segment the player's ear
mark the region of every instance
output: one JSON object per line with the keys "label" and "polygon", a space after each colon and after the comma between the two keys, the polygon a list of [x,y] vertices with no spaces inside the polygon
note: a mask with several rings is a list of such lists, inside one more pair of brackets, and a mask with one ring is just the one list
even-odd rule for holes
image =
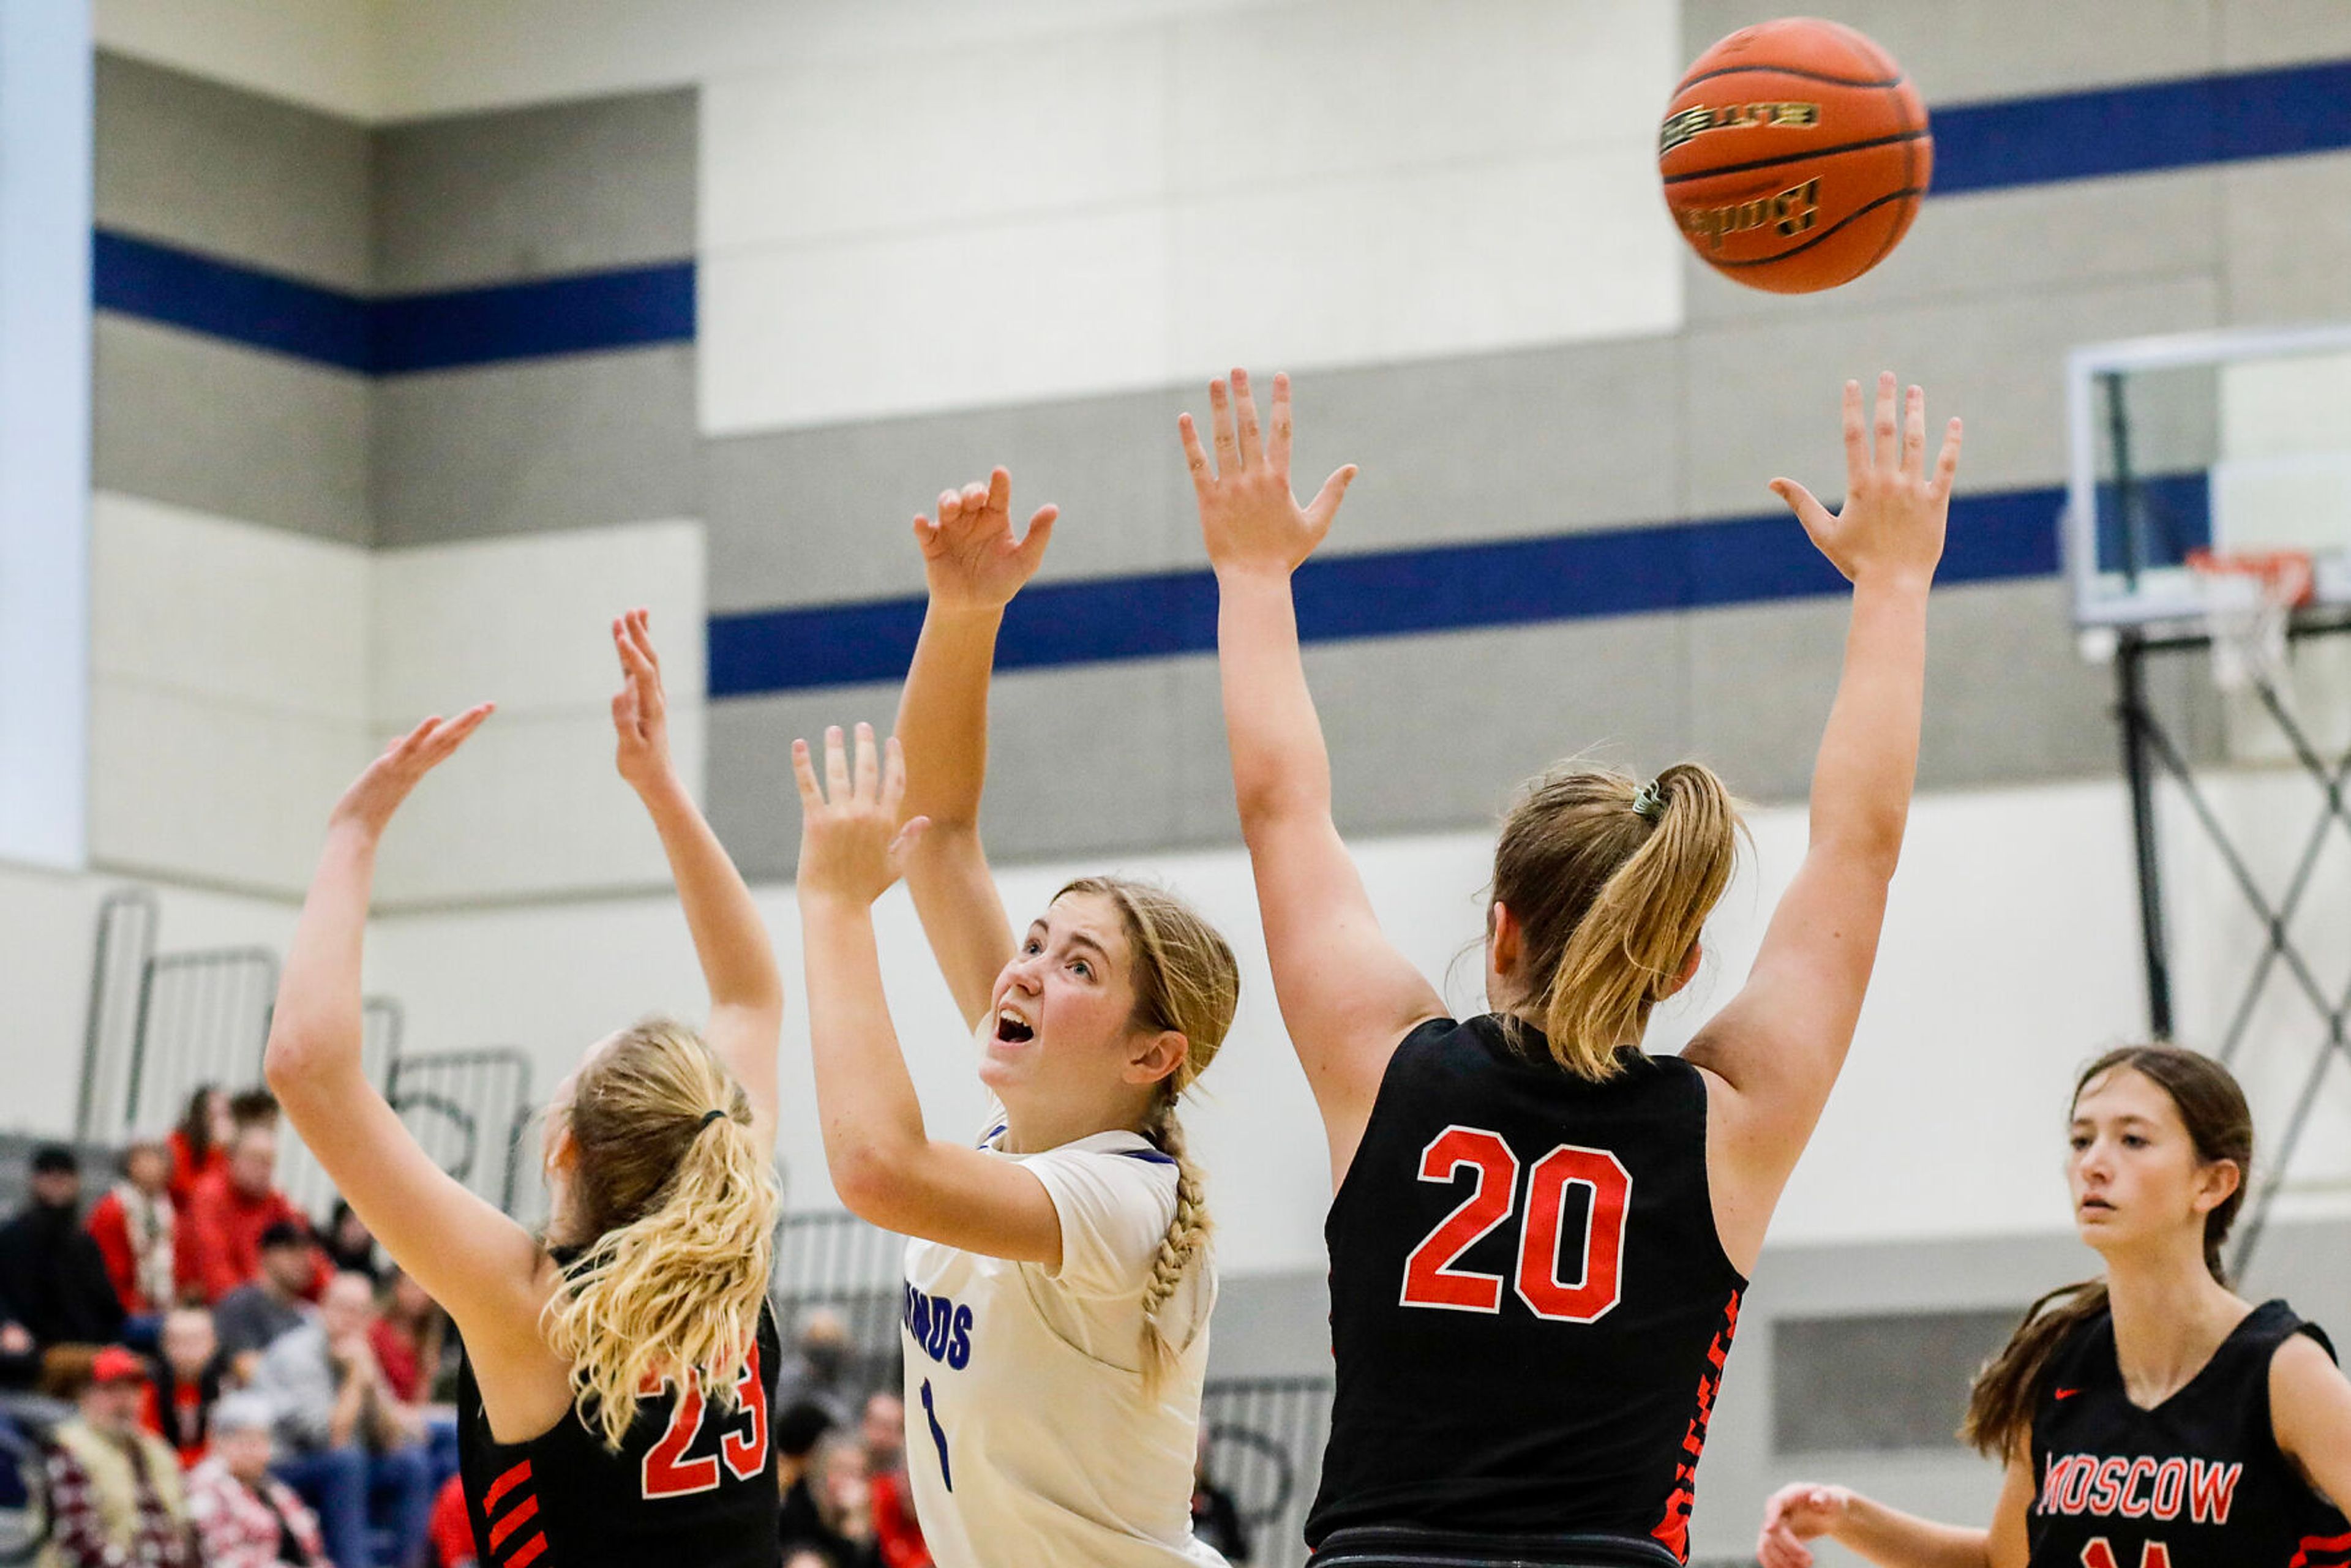
{"label": "player's ear", "polygon": [[1129,1062],[1123,1075],[1126,1082],[1140,1085],[1158,1082],[1176,1071],[1187,1058],[1189,1051],[1188,1039],[1179,1030],[1166,1030],[1138,1038],[1131,1051]]}
{"label": "player's ear", "polygon": [[1677,994],[1694,978],[1700,966],[1703,955],[1702,943],[1693,942],[1668,987],[1659,996],[1660,1000]]}
{"label": "player's ear", "polygon": [[1489,972],[1500,978],[1511,976],[1517,968],[1523,947],[1523,927],[1515,915],[1500,899],[1490,902],[1488,914],[1487,949]]}

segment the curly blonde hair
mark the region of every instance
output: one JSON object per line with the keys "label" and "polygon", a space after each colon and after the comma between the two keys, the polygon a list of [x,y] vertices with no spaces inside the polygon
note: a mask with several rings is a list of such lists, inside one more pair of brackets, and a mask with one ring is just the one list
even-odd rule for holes
{"label": "curly blonde hair", "polygon": [[717,1377],[705,1392],[731,1407],[738,1397],[734,1375],[755,1347],[772,1262],[772,1235],[781,1201],[771,1162],[755,1131],[747,1095],[706,1042],[684,1024],[656,1018],[630,1028],[582,1069],[569,1105],[558,1108],[577,1152],[567,1228],[579,1248],[544,1312],[542,1328],[549,1346],[572,1363],[572,1384],[583,1423],[592,1415],[607,1448],[617,1450],[635,1418],[641,1399],[667,1381]]}

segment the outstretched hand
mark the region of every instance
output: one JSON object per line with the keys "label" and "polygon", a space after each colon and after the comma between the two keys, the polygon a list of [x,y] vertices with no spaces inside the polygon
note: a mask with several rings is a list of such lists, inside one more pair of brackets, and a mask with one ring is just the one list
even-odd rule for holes
{"label": "outstretched hand", "polygon": [[1179,416],[1179,429],[1195,487],[1203,534],[1213,568],[1220,574],[1231,570],[1264,570],[1288,574],[1305,559],[1325,537],[1357,468],[1348,464],[1329,476],[1311,503],[1301,508],[1295,500],[1290,483],[1291,414],[1288,377],[1275,376],[1270,432],[1261,439],[1257,411],[1245,371],[1235,369],[1230,384],[1214,380],[1210,387],[1216,458],[1213,467],[1189,413]]}
{"label": "outstretched hand", "polygon": [[856,726],[853,771],[840,727],[828,727],[825,738],[825,781],[820,784],[806,739],[793,741],[793,766],[805,814],[797,883],[802,896],[831,894],[870,904],[902,876],[906,855],[930,821],[918,815],[899,825],[896,818],[905,792],[904,761],[899,740],[892,736],[879,763],[872,727],[862,722]]}
{"label": "outstretched hand", "polygon": [[1813,1568],[1814,1554],[1804,1542],[1831,1532],[1843,1518],[1852,1495],[1845,1488],[1796,1482],[1781,1490],[1768,1500],[1757,1547],[1757,1559],[1763,1568]]}
{"label": "outstretched hand", "polygon": [[494,712],[495,704],[482,703],[452,719],[432,716],[390,746],[346,790],[330,812],[329,828],[357,827],[372,837],[380,836],[402,803],[423,776],[446,758]]}
{"label": "outstretched hand", "polygon": [[658,657],[649,636],[649,611],[639,607],[612,621],[611,632],[622,671],[623,687],[611,698],[611,710],[616,735],[616,766],[621,777],[641,794],[668,777],[671,768],[666,724],[666,706]]}
{"label": "outstretched hand", "polygon": [[1844,391],[1844,434],[1848,461],[1847,494],[1842,513],[1832,515],[1804,486],[1786,477],[1771,480],[1770,488],[1790,506],[1818,549],[1852,582],[1882,576],[1916,579],[1922,586],[1931,576],[1942,552],[1949,504],[1961,444],[1961,422],[1954,416],[1947,425],[1938,460],[1931,476],[1924,470],[1926,431],[1924,393],[1917,384],[1909,387],[1897,439],[1896,377],[1888,371],[1878,379],[1874,430],[1864,418],[1861,384],[1848,381]]}
{"label": "outstretched hand", "polygon": [[1040,568],[1059,509],[1050,504],[1034,512],[1021,538],[1013,538],[1009,511],[1010,476],[1004,467],[997,466],[986,484],[976,483],[940,494],[937,518],[917,516],[914,532],[923,553],[928,591],[933,601],[946,608],[993,610],[1007,604]]}

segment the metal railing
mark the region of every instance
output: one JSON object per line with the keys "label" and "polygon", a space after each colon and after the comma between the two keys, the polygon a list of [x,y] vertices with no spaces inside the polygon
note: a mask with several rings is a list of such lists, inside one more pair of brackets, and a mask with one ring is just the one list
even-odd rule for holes
{"label": "metal railing", "polygon": [[442,1168],[489,1201],[513,1213],[520,1176],[520,1145],[533,1111],[530,1060],[517,1047],[491,1048],[399,1055],[392,1062],[387,1097],[430,1157]]}
{"label": "metal railing", "polygon": [[1207,1437],[1207,1472],[1211,1480],[1232,1496],[1251,1549],[1249,1560],[1253,1568],[1278,1568],[1304,1563],[1303,1528],[1313,1498],[1328,1434],[1333,1384],[1329,1376],[1211,1379],[1204,1388],[1201,1426]]}

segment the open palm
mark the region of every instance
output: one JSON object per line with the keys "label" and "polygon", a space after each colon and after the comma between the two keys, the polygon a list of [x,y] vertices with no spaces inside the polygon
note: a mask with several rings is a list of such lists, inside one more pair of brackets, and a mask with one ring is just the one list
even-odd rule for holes
{"label": "open palm", "polygon": [[1024,535],[1016,540],[1011,529],[1008,471],[998,465],[985,485],[977,483],[940,495],[937,517],[917,517],[914,528],[924,557],[927,586],[932,601],[952,608],[995,609],[1007,604],[1039,569],[1059,511],[1053,505],[1041,507],[1031,517]]}
{"label": "open palm", "polygon": [[1216,571],[1259,570],[1288,573],[1304,560],[1326,536],[1356,468],[1346,465],[1328,477],[1311,502],[1301,507],[1291,491],[1290,472],[1292,423],[1288,377],[1275,376],[1270,430],[1261,438],[1256,407],[1246,372],[1236,368],[1229,382],[1213,381],[1210,388],[1216,461],[1212,465],[1189,413],[1179,417],[1179,431],[1193,480],[1206,547]]}

